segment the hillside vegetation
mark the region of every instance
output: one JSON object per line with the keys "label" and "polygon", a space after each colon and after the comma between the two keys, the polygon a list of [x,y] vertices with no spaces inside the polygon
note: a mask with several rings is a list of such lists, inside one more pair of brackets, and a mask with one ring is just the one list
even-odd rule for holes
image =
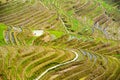
{"label": "hillside vegetation", "polygon": [[120,1],[118,0],[60,0],[0,0],[0,68],[0,80],[120,80],[120,7]]}

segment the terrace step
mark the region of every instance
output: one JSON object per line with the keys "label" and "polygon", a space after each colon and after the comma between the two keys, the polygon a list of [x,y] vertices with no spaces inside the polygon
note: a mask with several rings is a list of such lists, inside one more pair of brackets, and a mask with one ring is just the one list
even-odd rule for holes
{"label": "terrace step", "polygon": [[3,8],[9,7],[12,6],[12,5],[18,3],[16,1],[12,1],[10,2],[4,3],[0,5],[0,9]]}
{"label": "terrace step", "polygon": [[1,12],[0,17],[2,17],[3,15],[3,17],[7,15],[14,15],[18,10],[18,12],[22,10],[20,9],[26,8],[30,5],[22,4],[17,7],[6,11],[5,12]]}
{"label": "terrace step", "polygon": [[[7,65],[2,65],[6,68],[5,69],[7,69],[7,66],[12,68],[11,69],[10,71],[8,70],[9,71],[4,70],[6,71],[6,74],[11,74],[6,76],[11,78],[9,79],[17,79],[15,78],[20,79],[33,79],[35,78],[45,70],[50,67],[70,60],[73,58],[74,58],[74,54],[72,54],[72,52],[66,50],[62,50],[61,48],[61,50],[55,49],[48,47],[47,48],[42,46],[33,46],[29,47],[25,46],[22,47],[18,46],[14,47],[16,46],[11,47],[7,46],[9,47],[4,47],[3,49],[0,46],[0,50],[1,52],[1,48],[3,50],[5,49],[4,53],[5,52],[10,51],[8,55],[8,57],[4,57],[7,61],[7,58],[9,63],[5,62],[3,63]],[[13,71],[17,72],[16,75],[17,75],[16,77],[14,73],[12,76]],[[12,54],[12,55],[9,54],[13,53]],[[38,71],[39,68],[39,73]],[[14,51],[11,51],[12,50]],[[39,74],[36,74],[37,73]]]}

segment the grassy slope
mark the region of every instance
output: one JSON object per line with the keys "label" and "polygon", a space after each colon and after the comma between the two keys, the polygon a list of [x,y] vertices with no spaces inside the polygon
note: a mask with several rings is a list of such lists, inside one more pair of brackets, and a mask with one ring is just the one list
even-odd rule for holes
{"label": "grassy slope", "polygon": [[5,44],[4,37],[4,32],[3,34],[4,30],[6,30],[7,26],[4,24],[0,23],[0,46]]}

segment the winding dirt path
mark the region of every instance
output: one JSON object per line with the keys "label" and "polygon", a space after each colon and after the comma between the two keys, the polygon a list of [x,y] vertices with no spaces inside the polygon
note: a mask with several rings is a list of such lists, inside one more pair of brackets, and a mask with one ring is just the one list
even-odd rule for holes
{"label": "winding dirt path", "polygon": [[68,64],[77,60],[79,55],[78,55],[76,51],[72,50],[71,51],[75,54],[75,58],[71,60],[57,65],[49,68],[46,70],[39,76],[35,79],[33,80],[40,80],[45,74],[49,72],[49,71],[61,66]]}

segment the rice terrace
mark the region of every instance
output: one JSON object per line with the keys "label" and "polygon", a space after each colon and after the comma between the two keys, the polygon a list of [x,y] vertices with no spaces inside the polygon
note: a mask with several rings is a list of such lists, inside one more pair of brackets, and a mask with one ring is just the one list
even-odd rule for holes
{"label": "rice terrace", "polygon": [[120,0],[0,0],[0,80],[120,80]]}

